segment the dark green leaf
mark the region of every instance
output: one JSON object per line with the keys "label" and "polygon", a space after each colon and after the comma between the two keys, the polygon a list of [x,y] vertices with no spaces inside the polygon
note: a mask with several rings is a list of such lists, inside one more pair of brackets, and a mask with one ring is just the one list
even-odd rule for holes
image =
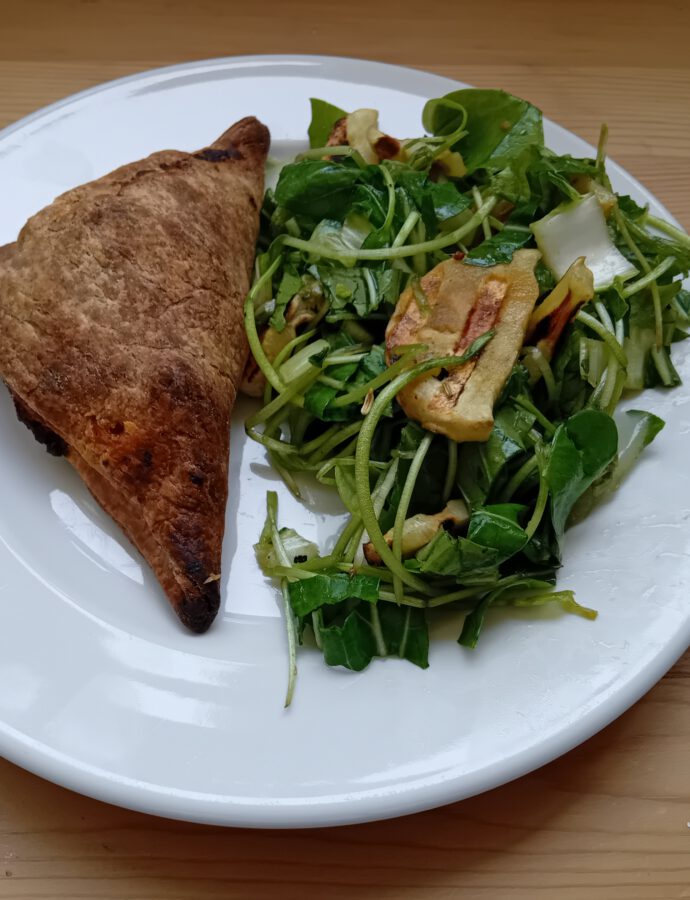
{"label": "dark green leaf", "polygon": [[459,446],[458,463],[458,483],[466,500],[473,506],[483,504],[509,461],[519,456],[527,449],[526,436],[534,424],[534,416],[522,409],[507,405],[497,410],[494,426],[487,442],[481,443],[465,443]]}
{"label": "dark green leaf", "polygon": [[469,648],[475,647],[484,624],[486,614],[490,606],[506,597],[510,592],[514,596],[524,596],[525,592],[536,590],[542,592],[550,590],[551,586],[549,582],[532,578],[511,577],[505,579],[505,583],[493,590],[482,598],[473,611],[466,616],[458,643]]}
{"label": "dark green leaf", "polygon": [[460,193],[455,185],[450,182],[437,182],[429,181],[427,186],[437,222],[441,223],[458,215],[470,206],[470,198]]}
{"label": "dark green leaf", "polygon": [[501,231],[494,234],[469,252],[466,256],[464,262],[479,266],[491,266],[501,263],[509,263],[512,259],[514,252],[529,243],[533,237],[531,232],[507,227]]}
{"label": "dark green leaf", "polygon": [[619,209],[623,212],[626,217],[634,221],[644,216],[647,210],[639,205],[629,196],[619,194],[617,197]]}
{"label": "dark green leaf", "polygon": [[492,597],[491,592],[484,597],[480,601],[474,609],[465,618],[461,633],[458,639],[458,643],[466,647],[473,649],[477,644]]}
{"label": "dark green leaf", "polygon": [[600,499],[614,492],[628,475],[644,450],[664,427],[664,421],[654,414],[639,410],[627,410],[619,420],[619,449],[615,462],[605,470],[604,474],[587,489],[575,504],[570,517],[570,522],[582,520]]}
{"label": "dark green leaf", "polygon": [[336,604],[348,599],[361,599],[374,603],[378,598],[380,579],[371,576],[337,573],[335,574],[320,574],[290,583],[288,587],[291,606],[297,616],[304,616],[324,605]]}
{"label": "dark green leaf", "polygon": [[363,611],[358,606],[348,614],[342,625],[335,624],[319,629],[319,635],[325,662],[331,666],[342,666],[354,671],[361,671],[370,663],[377,651],[376,639],[372,630],[367,609]]}
{"label": "dark green leaf", "polygon": [[677,302],[681,307],[686,316],[690,316],[690,292],[682,287],[677,293],[675,298]]}
{"label": "dark green leaf", "polygon": [[317,98],[310,98],[311,110],[311,120],[308,131],[310,147],[314,148],[325,147],[335,123],[348,114],[344,110]]}
{"label": "dark green leaf", "polygon": [[540,295],[551,292],[556,285],[556,280],[550,269],[544,264],[542,260],[539,260],[535,267],[534,273],[539,287]]}
{"label": "dark green leaf", "polygon": [[395,304],[399,298],[402,273],[401,270],[388,268],[365,268],[359,267],[347,268],[322,265],[318,267],[319,276],[329,303],[329,310],[326,317],[328,322],[336,322],[346,318],[364,318],[378,309],[382,303]]}
{"label": "dark green leaf", "polygon": [[510,512],[524,508],[518,505],[512,504],[505,507],[497,505],[477,508],[473,511],[468,528],[468,538],[480,545],[495,549],[497,553],[496,563],[501,563],[520,551],[528,541],[528,536],[515,519],[510,517]]}
{"label": "dark green leaf", "polygon": [[286,307],[302,286],[302,280],[294,268],[290,266],[286,266],[275,297],[275,308],[270,320],[270,325],[278,331],[282,331],[285,326],[285,319],[284,315]]}
{"label": "dark green leaf", "polygon": [[529,176],[530,170],[539,156],[539,148],[535,145],[530,145],[517,155],[512,158],[507,165],[492,176],[489,181],[490,192],[514,204],[524,204],[531,200],[535,190],[535,186]]}
{"label": "dark green leaf", "polygon": [[428,657],[429,637],[425,614],[424,610],[407,606],[399,606],[389,603],[379,603],[377,606],[382,633],[390,656],[396,655],[409,661],[422,668],[428,668]]}
{"label": "dark green leaf", "polygon": [[364,385],[386,369],[385,352],[382,346],[376,344],[359,362],[342,364],[328,369],[328,376],[343,382],[344,388],[340,389],[317,382],[308,389],[304,397],[305,408],[313,415],[324,421],[349,421],[358,415],[362,403],[338,407],[332,405],[332,401],[341,394],[358,385]]}
{"label": "dark green leaf", "polygon": [[484,546],[466,538],[454,537],[442,529],[430,542],[417,553],[415,558],[419,564],[418,571],[440,575],[464,576],[476,573],[480,570],[492,569],[498,563],[499,553],[492,547]]}
{"label": "dark green leaf", "polygon": [[293,213],[300,214],[315,222],[324,219],[343,221],[352,204],[352,191],[359,177],[359,169],[338,163],[319,160],[304,160],[300,162],[286,165],[281,171],[275,193],[277,203]]}
{"label": "dark green leaf", "polygon": [[576,500],[603,472],[616,455],[618,444],[618,433],[614,420],[605,413],[594,409],[587,409],[577,413],[557,428],[551,444],[548,460],[544,473],[550,492],[552,522],[557,537],[563,534],[568,516]]}
{"label": "dark green leaf", "polygon": [[554,571],[561,566],[561,549],[551,522],[550,513],[547,509],[535,533],[522,550],[522,558],[526,559],[529,563],[541,569],[548,569]]}
{"label": "dark green leaf", "polygon": [[385,647],[387,656],[397,656],[406,659],[423,668],[428,667],[428,633],[424,611],[407,607],[398,607],[392,604],[379,604],[375,606],[358,606],[347,614],[342,624],[333,624],[320,628],[319,636],[326,663],[332,666],[341,666],[356,671],[364,669],[379,652],[377,632]]}
{"label": "dark green leaf", "polygon": [[461,123],[461,112],[444,104],[444,99],[463,106],[467,113],[466,136],[460,140],[456,148],[461,151],[469,175],[479,168],[492,165],[496,168],[502,168],[510,158],[518,155],[526,146],[543,144],[543,134],[541,112],[526,101],[499,90],[465,89],[452,92],[444,97],[428,101],[423,110],[423,124],[426,129],[436,135],[447,135],[456,130]]}
{"label": "dark green leaf", "polygon": [[360,315],[364,315],[369,308],[377,305],[372,300],[368,286],[361,268],[352,268],[320,266],[318,270],[320,279],[329,303],[328,317],[330,322],[338,319],[340,314],[349,309],[356,309]]}

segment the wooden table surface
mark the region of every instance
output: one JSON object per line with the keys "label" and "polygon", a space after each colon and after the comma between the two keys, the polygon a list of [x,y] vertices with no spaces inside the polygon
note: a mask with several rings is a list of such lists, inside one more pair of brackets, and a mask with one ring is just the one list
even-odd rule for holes
{"label": "wooden table surface", "polygon": [[[181,824],[120,810],[55,787],[5,762],[0,762],[0,898],[167,898],[358,898],[529,900],[666,900],[690,897],[690,653],[643,700],[596,737],[559,760],[514,783],[462,803],[389,822],[305,832],[231,830]],[[178,61],[236,54],[308,52],[378,59],[428,69],[478,85],[501,87],[530,99],[552,117],[589,141],[595,141],[601,121],[610,124],[609,154],[644,182],[686,226],[690,228],[690,5],[685,0],[542,2],[449,3],[273,0],[257,3],[205,0],[0,0],[0,127],[56,99],[108,79]]]}

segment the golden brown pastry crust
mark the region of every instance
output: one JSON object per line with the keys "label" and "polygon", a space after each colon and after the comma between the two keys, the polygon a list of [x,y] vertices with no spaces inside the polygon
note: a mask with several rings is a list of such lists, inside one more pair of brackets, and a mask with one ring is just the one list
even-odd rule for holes
{"label": "golden brown pastry crust", "polygon": [[218,611],[221,550],[226,506],[230,415],[247,354],[241,309],[249,284],[263,191],[263,173],[269,142],[268,130],[253,117],[237,123],[210,147],[193,154],[167,150],[121,168],[100,179],[65,193],[27,222],[15,243],[0,250],[0,373],[18,402],[18,411],[40,440],[52,440],[52,452],[63,450],[101,504],[116,519],[149,562],[182,622],[194,631],[206,631]]}

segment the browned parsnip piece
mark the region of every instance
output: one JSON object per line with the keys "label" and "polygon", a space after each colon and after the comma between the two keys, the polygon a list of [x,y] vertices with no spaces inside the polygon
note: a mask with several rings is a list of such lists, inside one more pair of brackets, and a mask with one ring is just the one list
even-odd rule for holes
{"label": "browned parsnip piece", "polygon": [[494,331],[494,336],[475,358],[449,371],[441,371],[416,379],[398,394],[398,401],[408,416],[418,421],[428,430],[443,434],[457,441],[487,441],[493,425],[493,406],[515,362],[523,341],[528,322],[539,292],[533,271],[540,254],[535,250],[518,250],[509,264],[480,268],[452,258],[442,262],[421,279],[422,303],[413,288],[408,288],[401,296],[386,331],[387,356],[390,363],[407,345],[426,344],[426,356],[461,356],[477,338],[489,331]]}
{"label": "browned parsnip piece", "polygon": [[563,330],[577,312],[579,308],[594,297],[594,284],[592,272],[585,266],[585,257],[580,257],[570,267],[552,291],[534,310],[528,323],[526,339],[531,342],[536,341],[536,346],[548,360],[551,360]]}

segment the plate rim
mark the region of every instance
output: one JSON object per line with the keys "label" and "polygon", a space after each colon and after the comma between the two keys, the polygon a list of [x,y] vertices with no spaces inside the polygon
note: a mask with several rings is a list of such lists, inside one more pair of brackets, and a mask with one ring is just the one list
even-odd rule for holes
{"label": "plate rim", "polygon": [[[454,776],[431,784],[382,789],[377,795],[367,791],[367,800],[358,801],[352,793],[322,798],[302,798],[301,806],[288,798],[276,800],[253,798],[240,803],[238,798],[177,790],[119,775],[74,759],[0,721],[0,749],[5,759],[53,783],[92,798],[135,811],[186,821],[233,827],[269,828],[308,828],[361,823],[412,814],[462,800],[500,786],[532,772],[582,744],[628,710],[664,676],[690,646],[690,617],[686,629],[680,629],[636,674],[593,709],[540,742],[493,764],[470,778]],[[63,108],[102,92],[147,79],[188,71],[274,63],[296,64],[307,62],[314,66],[335,65],[429,79],[450,88],[470,86],[443,75],[423,69],[355,57],[314,54],[253,54],[194,60],[144,70],[99,83],[44,106],[0,130],[0,141]],[[640,180],[610,159],[611,168],[631,179],[648,201],[659,207],[670,222],[679,225],[677,220]],[[547,118],[549,127],[579,141],[591,151],[595,148],[570,130]]]}

